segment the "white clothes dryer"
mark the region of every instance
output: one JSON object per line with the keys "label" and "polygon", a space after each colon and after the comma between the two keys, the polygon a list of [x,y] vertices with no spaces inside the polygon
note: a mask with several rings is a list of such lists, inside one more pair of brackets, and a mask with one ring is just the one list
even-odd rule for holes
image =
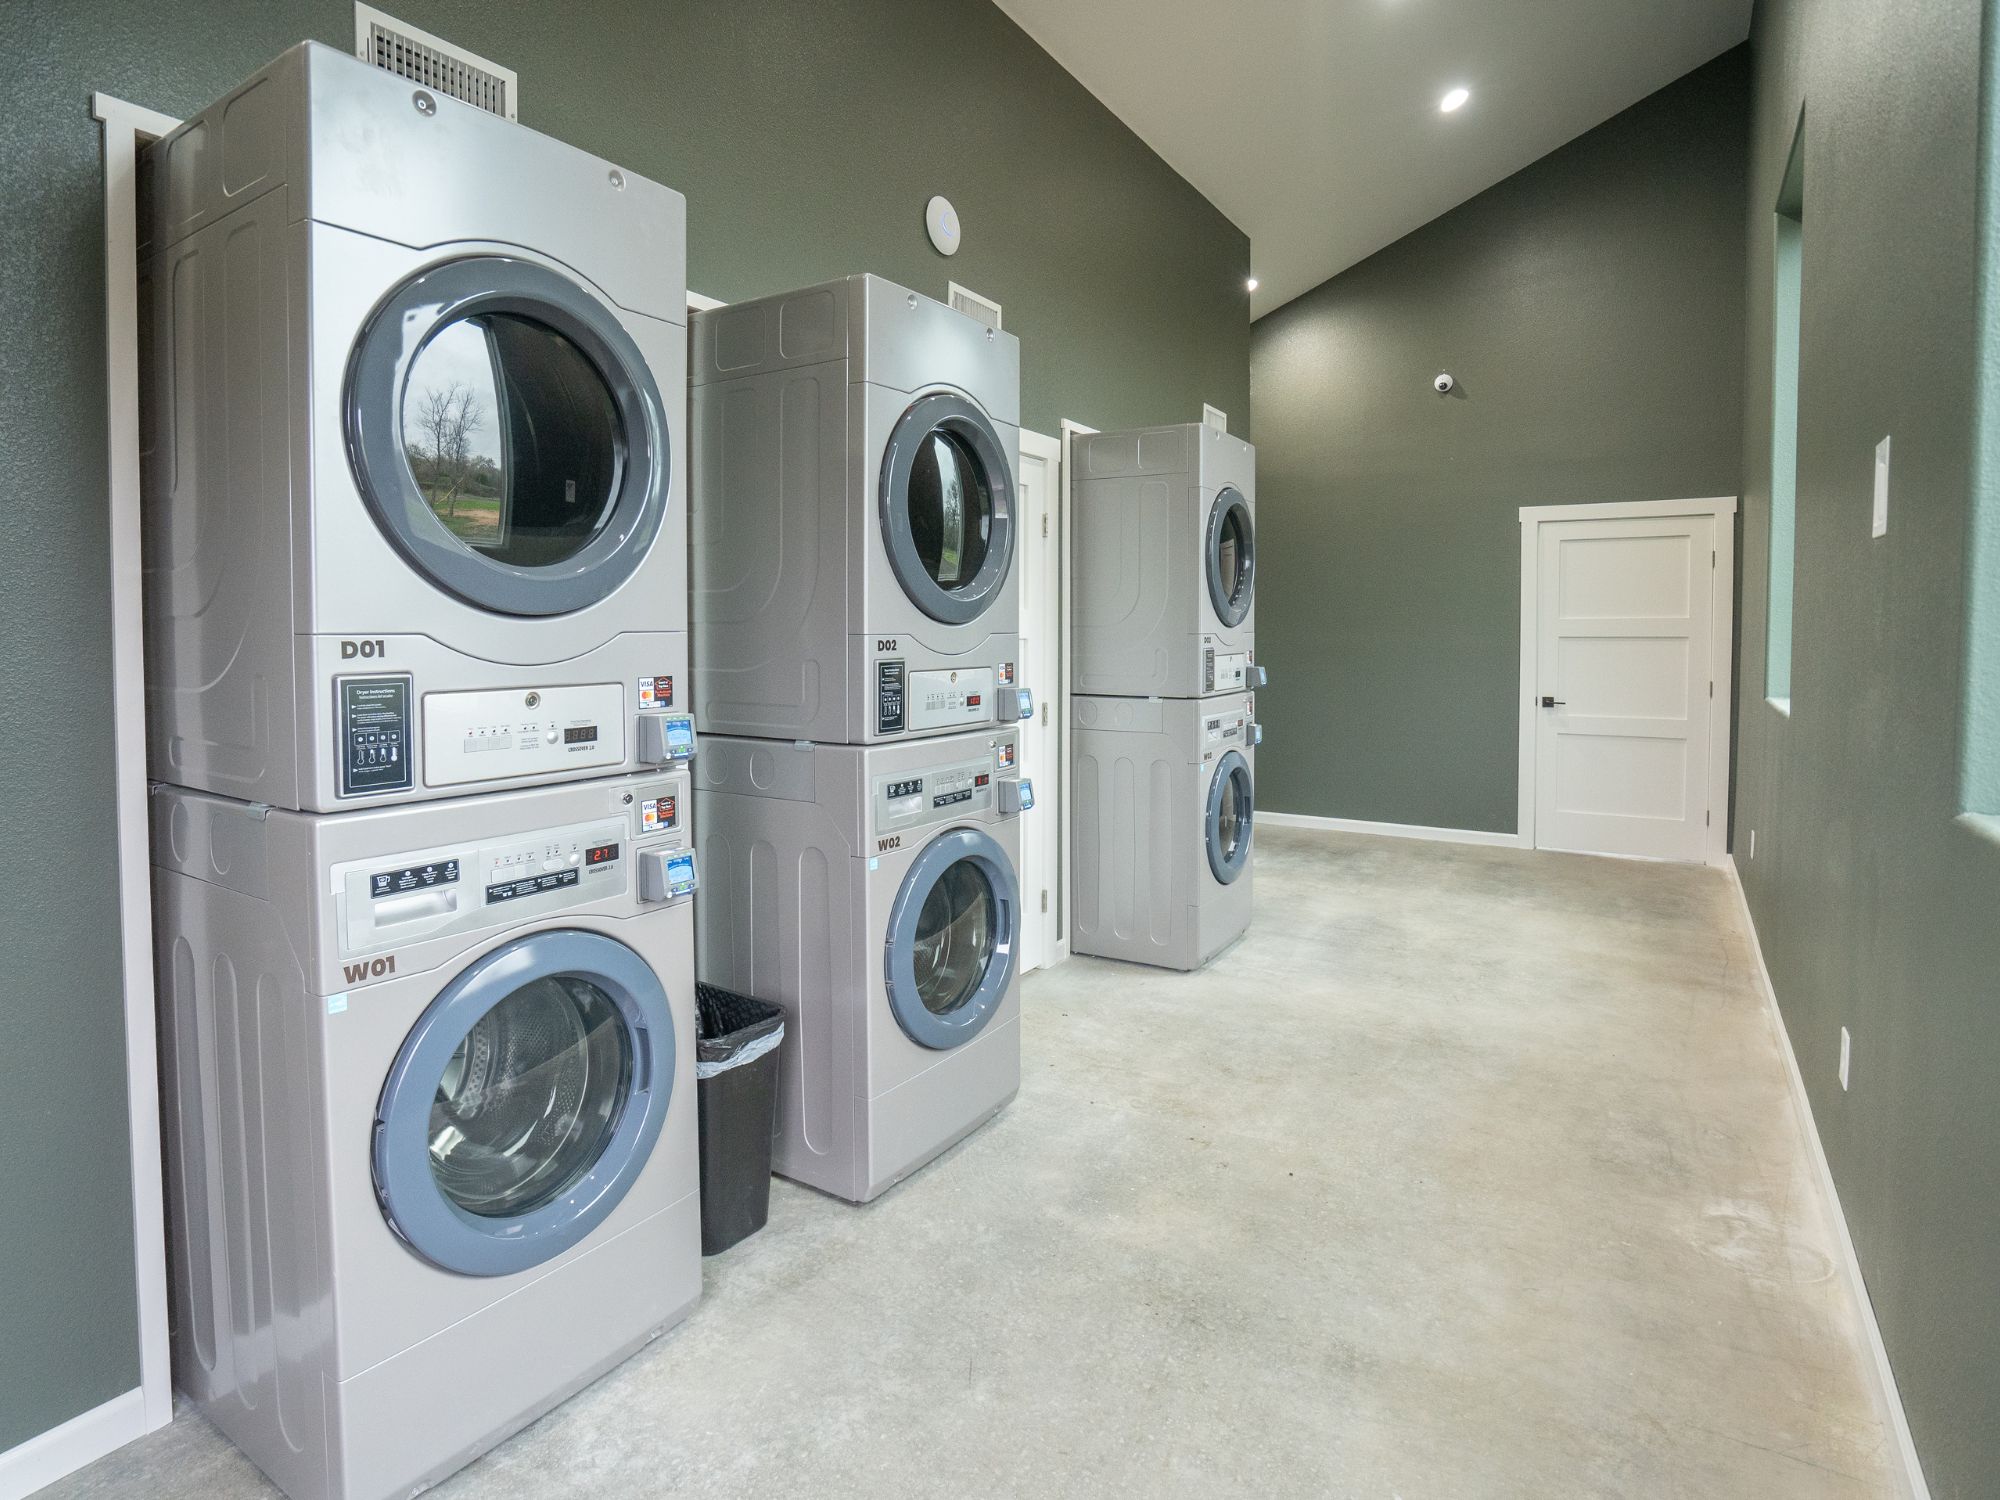
{"label": "white clothes dryer", "polygon": [[142,153],[142,401],[151,773],[159,780],[280,807],[322,811],[515,787],[670,763],[687,749],[684,596],[685,205],[681,195],[582,151],[313,43],[295,48]]}

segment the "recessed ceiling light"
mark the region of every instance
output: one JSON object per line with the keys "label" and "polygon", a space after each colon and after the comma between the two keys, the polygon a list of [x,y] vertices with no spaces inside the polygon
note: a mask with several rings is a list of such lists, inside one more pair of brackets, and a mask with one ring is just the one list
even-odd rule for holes
{"label": "recessed ceiling light", "polygon": [[1441,111],[1447,113],[1454,112],[1469,101],[1469,90],[1463,87],[1455,87],[1445,94],[1440,103]]}
{"label": "recessed ceiling light", "polygon": [[1253,293],[1259,289],[1259,282],[1257,278],[1253,276],[1247,279],[1247,290]]}

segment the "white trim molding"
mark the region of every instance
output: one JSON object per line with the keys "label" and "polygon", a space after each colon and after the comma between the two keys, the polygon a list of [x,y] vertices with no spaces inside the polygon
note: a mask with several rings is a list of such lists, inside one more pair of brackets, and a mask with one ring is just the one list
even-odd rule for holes
{"label": "white trim molding", "polygon": [[1518,835],[1512,833],[1424,826],[1272,811],[1260,807],[1255,810],[1256,821],[1270,826],[1361,834],[1450,843],[1514,848],[1522,846]]}
{"label": "white trim molding", "polygon": [[690,312],[709,311],[726,306],[726,302],[689,290],[685,294],[686,305]]}
{"label": "white trim molding", "polygon": [[136,1387],[0,1454],[0,1500],[20,1500],[93,1462],[160,1425],[148,1423],[146,1395]]}
{"label": "white trim molding", "polygon": [[1841,1271],[1861,1324],[1865,1342],[1868,1385],[1878,1414],[1895,1446],[1901,1500],[1930,1500],[1930,1493],[1835,1183],[1816,1124],[1796,1053],[1777,998],[1736,863],[1732,855],[1720,863],[1734,894],[1736,910],[1748,942],[1764,1003],[1785,1063],[1796,1118],[1836,1232]]}
{"label": "white trim molding", "polygon": [[[140,146],[174,130],[178,120],[100,93],[92,97],[92,115],[103,124],[107,391],[109,556],[114,687],[112,702],[118,900],[140,1374],[138,1421],[110,1446],[166,1425],[173,1417],[151,894],[144,682],[145,677],[140,475],[137,220],[137,159]],[[102,1418],[92,1432],[112,1430],[109,1418]]]}
{"label": "white trim molding", "polygon": [[[1061,805],[1066,811],[1069,807],[1068,794],[1074,786],[1074,736],[1071,730],[1071,697],[1069,664],[1073,659],[1074,623],[1074,595],[1075,477],[1071,454],[1073,437],[1094,434],[1100,430],[1063,417],[1059,421],[1059,455],[1061,584],[1059,661],[1065,665],[1055,708],[1062,723],[1060,769],[1064,798]],[[1070,900],[1074,893],[1074,840],[1065,828],[1059,835],[1062,892],[1064,896],[1062,931],[1058,941],[1058,963],[1071,955],[1069,922],[1073,909]]]}
{"label": "white trim molding", "polygon": [[1520,588],[1517,765],[1517,833],[1520,848],[1536,848],[1535,796],[1537,718],[1531,692],[1537,679],[1539,526],[1542,522],[1707,516],[1715,518],[1716,582],[1711,601],[1712,626],[1710,676],[1714,684],[1714,707],[1710,714],[1709,759],[1707,784],[1710,819],[1703,861],[1718,866],[1728,859],[1730,769],[1733,709],[1735,532],[1736,496],[1672,500],[1529,506],[1520,507]]}

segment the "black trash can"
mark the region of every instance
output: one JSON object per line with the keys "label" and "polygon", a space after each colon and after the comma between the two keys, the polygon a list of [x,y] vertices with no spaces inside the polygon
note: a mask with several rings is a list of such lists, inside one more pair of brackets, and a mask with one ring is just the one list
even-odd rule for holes
{"label": "black trash can", "polygon": [[779,1006],[701,983],[697,987],[697,1083],[700,1148],[702,1254],[717,1255],[763,1227],[768,1215],[780,1048],[783,1038],[783,1013]]}

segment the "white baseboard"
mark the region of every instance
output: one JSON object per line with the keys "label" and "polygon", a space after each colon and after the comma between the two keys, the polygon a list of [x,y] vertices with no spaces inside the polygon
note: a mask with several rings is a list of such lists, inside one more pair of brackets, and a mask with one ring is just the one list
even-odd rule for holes
{"label": "white baseboard", "polygon": [[1729,879],[1754,960],[1765,1003],[1778,1035],[1790,1082],[1792,1097],[1837,1234],[1845,1279],[1861,1319],[1868,1348],[1869,1384],[1880,1415],[1897,1447],[1903,1500],[1931,1500],[1929,1491],[1840,1200],[1816,1124],[1795,1051],[1778,1002],[1733,855],[1722,864]]}
{"label": "white baseboard", "polygon": [[144,1391],[137,1387],[13,1448],[0,1454],[0,1500],[19,1500],[98,1459],[142,1435],[147,1430]]}
{"label": "white baseboard", "polygon": [[1255,810],[1255,820],[1272,826],[1367,834],[1429,841],[1514,848],[1524,847],[1516,834],[1369,821],[1270,811],[1260,807]]}

